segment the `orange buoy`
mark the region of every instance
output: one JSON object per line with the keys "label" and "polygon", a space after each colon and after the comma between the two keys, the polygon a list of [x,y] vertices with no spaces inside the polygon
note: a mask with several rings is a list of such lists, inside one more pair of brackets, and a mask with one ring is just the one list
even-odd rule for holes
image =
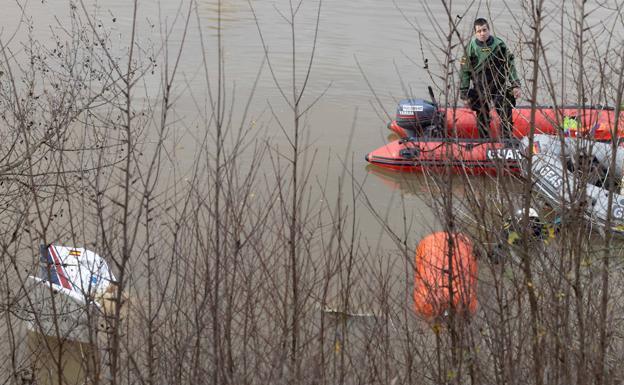
{"label": "orange buoy", "polygon": [[438,232],[426,236],[418,245],[415,257],[414,297],[414,308],[417,313],[428,319],[435,319],[444,315],[452,309],[457,314],[473,314],[477,308],[477,265],[471,241],[464,234],[454,233],[450,238],[446,232]]}

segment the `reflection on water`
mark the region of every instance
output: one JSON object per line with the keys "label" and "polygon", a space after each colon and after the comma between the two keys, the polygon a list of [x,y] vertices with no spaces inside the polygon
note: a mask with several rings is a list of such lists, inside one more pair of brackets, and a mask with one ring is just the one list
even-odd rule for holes
{"label": "reflection on water", "polygon": [[398,190],[405,194],[421,196],[429,193],[427,185],[426,177],[421,173],[404,172],[388,170],[374,165],[367,165],[366,169],[369,175],[373,175],[387,188],[393,190]]}
{"label": "reflection on water", "polygon": [[206,28],[213,30],[217,30],[220,22],[221,29],[227,31],[238,21],[244,19],[250,19],[249,8],[246,4],[238,1],[201,0],[197,2],[197,8],[198,16],[205,21],[203,24]]}
{"label": "reflection on water", "polygon": [[[106,365],[105,360],[104,346],[108,346],[107,324],[102,318],[111,318],[115,311],[114,299],[117,295],[114,285],[109,285],[112,289],[98,295],[95,299],[101,306],[102,313],[100,318],[100,322],[96,330],[92,330],[94,338],[93,344],[49,336],[31,331],[27,331],[28,360],[32,369],[26,374],[22,376],[27,384],[33,381],[38,384],[91,384],[103,379]],[[128,306],[121,309],[121,317],[124,321],[129,319],[127,311]],[[123,293],[123,302],[130,304],[131,300]]]}
{"label": "reflection on water", "polygon": [[88,344],[71,341],[62,341],[53,337],[47,337],[37,333],[28,332],[27,342],[32,368],[30,374],[21,376],[26,383],[33,381],[37,384],[48,384],[52,385],[94,383],[95,375],[100,369],[93,364],[98,361],[98,353]]}
{"label": "reflection on water", "polygon": [[[433,193],[437,196],[442,188],[442,184],[446,185],[446,179],[441,175],[431,175],[425,172],[415,172],[395,171],[369,164],[365,167],[369,175],[373,175],[387,188],[391,190],[397,190],[404,194],[426,197]],[[466,184],[464,183],[463,176],[457,175],[452,175],[452,190],[455,196],[460,197],[465,195]],[[491,177],[474,175],[470,177],[475,183],[482,186],[486,186],[492,179]]]}

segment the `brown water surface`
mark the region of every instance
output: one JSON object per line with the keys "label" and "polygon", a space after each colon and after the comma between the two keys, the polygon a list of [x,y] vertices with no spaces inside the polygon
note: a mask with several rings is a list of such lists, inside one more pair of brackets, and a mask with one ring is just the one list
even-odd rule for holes
{"label": "brown water surface", "polygon": [[[330,198],[338,193],[338,179],[341,175],[352,176],[366,195],[368,203],[400,233],[404,225],[403,212],[409,217],[411,242],[415,244],[425,234],[439,226],[428,207],[428,191],[421,176],[401,175],[367,166],[364,155],[388,141],[387,122],[394,113],[396,101],[407,96],[428,98],[427,85],[435,85],[437,95],[443,82],[432,83],[440,75],[445,35],[449,31],[444,2],[395,0],[328,0],[322,2],[315,54],[303,104],[308,105],[323,95],[304,118],[304,136],[311,151],[316,151],[316,163],[310,163],[315,177],[327,181],[325,192]],[[234,120],[239,119],[258,73],[262,69],[249,113],[250,135],[269,140],[276,146],[287,146],[287,140],[268,109],[269,103],[280,119],[293,120],[267,65],[263,63],[265,56],[250,4],[253,8],[267,48],[275,77],[286,90],[290,86],[292,62],[292,44],[289,26],[278,12],[289,13],[288,1],[226,0],[219,4],[213,0],[198,0],[191,18],[180,67],[175,110],[180,123],[174,128],[181,139],[179,149],[188,162],[192,160],[197,132],[208,96],[201,66],[206,59],[212,77],[216,72],[217,36],[221,36],[225,70],[226,100],[235,100],[232,107]],[[32,1],[19,8],[17,2],[10,1],[0,16],[0,39],[18,56],[28,39],[28,25],[32,26],[31,36],[45,45],[54,45],[53,32],[61,34],[70,21],[70,1]],[[475,3],[460,3],[450,10],[453,20],[462,15],[459,32],[465,38],[470,37],[471,21],[479,15],[492,20],[494,33],[506,40],[520,62],[518,67],[523,79],[530,72],[530,64],[521,60],[528,54],[522,43],[522,32],[527,33],[526,17],[518,2],[487,1]],[[166,40],[171,58],[179,47],[189,3],[177,0],[139,1],[138,21],[138,45],[148,50]],[[92,1],[84,0],[87,12],[110,33],[113,46],[121,55],[127,50],[134,2],[126,0]],[[297,86],[301,87],[312,50],[318,1],[305,1],[296,17],[297,37]],[[395,247],[364,203],[357,199],[358,232],[380,252]],[[555,42],[559,41],[561,9],[552,7],[544,37]],[[555,43],[548,53],[553,61],[552,73],[564,83],[565,63],[558,62],[559,52]],[[161,78],[156,74],[146,76],[143,86],[147,95],[157,92]],[[66,368],[80,382],[81,364],[69,358]],[[591,15],[608,23],[611,17],[606,9]],[[70,346],[74,360],[82,347]],[[350,183],[345,183],[346,194],[350,194]],[[462,53],[459,48],[453,51],[457,56]],[[616,35],[622,36],[623,31],[616,29]],[[42,369],[49,364],[40,361]]]}

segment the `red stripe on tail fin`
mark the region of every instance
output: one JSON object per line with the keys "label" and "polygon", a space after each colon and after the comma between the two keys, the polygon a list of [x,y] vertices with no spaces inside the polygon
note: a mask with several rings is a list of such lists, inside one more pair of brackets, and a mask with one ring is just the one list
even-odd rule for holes
{"label": "red stripe on tail fin", "polygon": [[55,250],[54,246],[50,245],[49,250],[54,262],[57,273],[58,276],[62,286],[63,287],[71,290],[73,288],[72,287],[65,275],[65,271],[64,270],[59,256],[58,255],[57,251]]}

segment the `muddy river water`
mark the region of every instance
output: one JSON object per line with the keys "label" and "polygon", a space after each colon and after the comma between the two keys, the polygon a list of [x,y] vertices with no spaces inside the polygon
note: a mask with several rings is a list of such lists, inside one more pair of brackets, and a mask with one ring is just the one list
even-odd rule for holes
{"label": "muddy river water", "polygon": [[[441,1],[372,0],[304,0],[295,16],[297,83],[301,88],[315,38],[314,55],[302,105],[313,105],[303,118],[302,135],[315,160],[309,163],[314,179],[323,181],[325,196],[332,197],[339,193],[339,177],[354,178],[367,200],[356,199],[356,210],[359,216],[358,230],[374,249],[392,248],[393,244],[366,205],[370,205],[398,231],[404,224],[403,213],[406,207],[413,243],[437,225],[427,203],[429,194],[422,176],[399,175],[367,166],[363,156],[390,140],[386,125],[394,113],[398,100],[405,97],[428,98],[427,87],[431,85],[440,96],[442,64],[444,60],[445,34],[449,33],[449,17],[458,24],[457,34],[469,39],[473,19],[480,16],[491,20],[493,33],[504,39],[516,54],[521,77],[526,79],[531,65],[521,61],[527,53],[522,34],[528,31],[528,12],[516,1],[447,2]],[[291,11],[288,1],[240,0],[194,0],[179,68],[180,84],[173,107],[179,120],[180,152],[192,151],[194,122],[198,119],[197,101],[206,98],[205,82],[197,80],[203,71],[202,61],[209,61],[209,71],[216,71],[217,31],[221,29],[225,90],[234,116],[241,116],[257,79],[245,126],[250,135],[271,141],[274,146],[287,146],[288,142],[275,118],[288,118],[288,109],[275,80],[287,88],[291,82],[292,50],[291,27],[284,17]],[[88,12],[94,21],[110,31],[110,38],[121,55],[129,40],[134,2],[126,0],[91,1],[83,0],[84,4],[71,5],[76,1],[16,1],[8,1],[0,15],[0,40],[18,55],[29,36],[45,45],[54,44],[53,33],[69,25],[71,12]],[[140,0],[138,4],[137,35],[138,46],[159,55],[164,53],[153,48],[166,40],[171,58],[180,45],[188,12],[189,0]],[[543,38],[554,41],[552,57],[560,55],[556,43],[561,40],[561,6],[552,4]],[[600,9],[591,16],[607,24],[613,22],[609,9]],[[160,79],[157,74],[146,76],[145,91],[158,87]],[[553,65],[551,77],[574,76],[559,65]],[[614,33],[621,38],[624,33],[621,22]],[[266,65],[264,47],[268,50],[271,66]],[[351,182],[344,184],[346,194],[351,194]],[[461,50],[456,46],[452,55],[461,56]],[[529,85],[523,82],[525,96]],[[453,3],[449,11],[444,4]],[[575,27],[566,24],[565,31]]]}

